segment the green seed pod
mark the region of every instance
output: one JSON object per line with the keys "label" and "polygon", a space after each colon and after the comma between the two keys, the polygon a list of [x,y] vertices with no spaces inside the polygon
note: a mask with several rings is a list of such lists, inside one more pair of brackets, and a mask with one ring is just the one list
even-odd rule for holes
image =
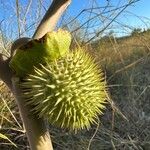
{"label": "green seed pod", "polygon": [[24,96],[29,100],[26,102],[32,106],[32,111],[38,114],[39,117],[47,117],[50,123],[58,126],[63,128],[67,128],[70,130],[77,130],[90,127],[91,123],[94,123],[98,117],[99,114],[102,114],[102,110],[106,107],[104,105],[106,97],[106,90],[105,83],[102,71],[100,70],[94,62],[91,57],[82,50],[78,49],[69,53],[64,57],[52,63],[47,63],[47,66],[41,65],[41,68],[34,68],[34,74],[28,76],[26,80],[22,85],[24,92]]}

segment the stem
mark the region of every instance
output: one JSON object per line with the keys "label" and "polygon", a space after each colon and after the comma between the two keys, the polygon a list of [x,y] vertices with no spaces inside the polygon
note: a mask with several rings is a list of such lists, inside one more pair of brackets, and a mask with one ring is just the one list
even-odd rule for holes
{"label": "stem", "polygon": [[33,36],[34,39],[37,39],[42,37],[48,32],[53,31],[60,17],[66,9],[71,2],[71,0],[53,0],[53,1],[51,5],[47,11],[41,22],[38,27]]}
{"label": "stem", "polygon": [[20,85],[19,78],[12,77],[12,81],[14,92],[19,109],[22,120],[23,120],[26,131],[27,136],[29,141],[30,146],[32,150],[53,150],[51,141],[49,133],[48,128],[46,125],[44,120],[39,118],[34,114],[31,111],[30,106],[26,105],[25,99],[23,99],[22,95],[21,97],[22,93],[21,88],[18,86]]}
{"label": "stem", "polygon": [[4,59],[2,54],[0,54],[0,80],[1,78],[4,83],[5,81],[5,83],[13,93],[12,83],[11,82],[12,72],[10,68],[9,67],[9,59],[5,60]]}
{"label": "stem", "polygon": [[19,0],[16,0],[16,12],[17,18],[18,32],[18,37],[20,38],[21,33],[20,20],[20,13]]}

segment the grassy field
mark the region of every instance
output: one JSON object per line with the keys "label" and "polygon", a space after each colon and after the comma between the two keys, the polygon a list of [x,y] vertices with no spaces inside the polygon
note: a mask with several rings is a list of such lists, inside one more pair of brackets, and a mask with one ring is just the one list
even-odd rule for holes
{"label": "grassy field", "polygon": [[[108,100],[109,102],[105,111],[104,115],[100,118],[101,122],[100,121],[97,125],[93,125],[89,131],[84,130],[76,134],[70,133],[66,131],[50,126],[50,131],[52,138],[54,149],[59,150],[150,150],[150,32],[146,32],[137,34],[127,37],[122,38],[118,38],[110,37],[96,41],[89,46],[87,46],[87,49],[96,60],[96,61],[102,68],[106,75],[106,79],[108,87],[109,95]],[[0,133],[4,134],[13,142],[17,145],[18,149],[25,150],[29,149],[27,141],[21,120],[19,116],[18,109],[15,104],[14,99],[12,95],[1,81],[0,86],[0,128]],[[17,149],[7,140],[0,140],[0,150],[13,150]]]}

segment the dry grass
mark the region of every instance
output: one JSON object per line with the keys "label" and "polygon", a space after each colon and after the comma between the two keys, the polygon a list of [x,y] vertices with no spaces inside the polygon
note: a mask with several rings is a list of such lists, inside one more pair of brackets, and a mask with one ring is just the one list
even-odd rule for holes
{"label": "dry grass", "polygon": [[[126,117],[128,121],[124,120],[116,111],[113,115],[113,132],[110,139],[110,149],[121,149],[125,150],[132,149],[138,150],[142,149],[146,149],[146,150],[150,149],[150,108],[149,110],[150,102],[150,64],[150,42],[149,44],[150,38],[150,33],[143,33],[145,34],[140,34],[120,40],[121,39],[110,39],[110,41],[99,47],[96,53],[97,60],[102,66],[106,70],[108,85],[111,97],[117,106]],[[110,118],[109,118],[103,122],[107,123]],[[110,112],[105,114],[107,116]]]}
{"label": "dry grass", "polygon": [[[100,118],[101,122],[96,125],[93,125],[89,131],[84,130],[76,134],[70,133],[66,131],[50,126],[50,131],[52,138],[54,149],[59,150],[150,150],[150,108],[149,110],[150,102],[150,47],[150,38],[149,33],[146,33],[122,39],[110,39],[106,41],[99,41],[92,45],[89,51],[96,59],[106,73],[106,80],[107,80],[110,93],[109,98],[108,97],[110,103],[107,107],[104,116]],[[14,99],[2,82],[0,86],[1,90],[1,97],[0,106],[1,110],[0,117],[1,128],[0,132],[8,136],[12,141],[18,145],[18,149],[24,150],[28,149],[27,142],[24,132],[22,128],[21,121],[15,104],[14,103]],[[10,150],[17,149],[11,146],[3,140],[4,141],[0,141],[1,145],[1,149],[5,149]]]}

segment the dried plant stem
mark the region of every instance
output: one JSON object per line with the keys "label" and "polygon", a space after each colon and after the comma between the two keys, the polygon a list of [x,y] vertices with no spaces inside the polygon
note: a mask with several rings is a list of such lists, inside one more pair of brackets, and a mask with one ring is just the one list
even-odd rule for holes
{"label": "dried plant stem", "polygon": [[14,94],[16,98],[19,109],[21,114],[22,120],[23,120],[26,131],[26,132],[30,146],[32,150],[53,150],[51,141],[48,129],[46,125],[44,120],[43,119],[39,119],[35,114],[31,113],[30,108],[30,107],[26,105],[25,101],[22,97],[22,91],[20,89],[19,84],[19,79],[14,77],[12,78],[12,82],[14,90]]}
{"label": "dried plant stem", "polygon": [[33,36],[34,39],[40,38],[44,36],[46,33],[51,31],[54,30],[55,27],[60,17],[66,9],[71,2],[71,0],[53,0],[53,1],[50,7],[47,11],[41,22],[38,27],[34,35]]}

